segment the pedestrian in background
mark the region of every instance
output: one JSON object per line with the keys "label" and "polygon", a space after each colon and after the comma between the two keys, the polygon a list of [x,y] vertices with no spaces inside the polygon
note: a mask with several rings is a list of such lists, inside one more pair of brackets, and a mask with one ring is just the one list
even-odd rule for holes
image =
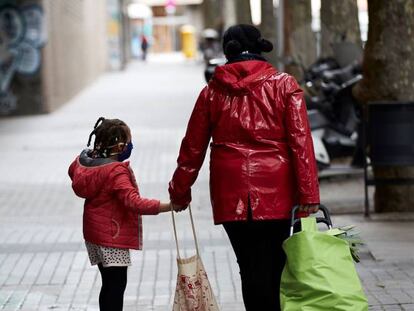
{"label": "pedestrian in background", "polygon": [[129,249],[142,249],[142,220],[141,215],[155,215],[161,212],[170,211],[170,204],[141,197],[138,188],[133,172],[128,162],[122,162],[130,157],[133,146],[129,127],[121,120],[100,118],[96,123],[94,128],[89,137],[88,146],[90,145],[92,136],[95,135],[94,147],[83,151],[69,167],[69,175],[72,180],[72,188],[78,196],[85,199],[83,219],[83,233],[91,265],[98,265],[102,280],[102,285],[99,297],[100,311],[119,311],[123,309],[123,297],[127,282],[127,267],[131,265]]}
{"label": "pedestrian in background", "polygon": [[234,250],[240,269],[244,304],[248,311],[267,310],[280,310],[279,294],[281,273],[285,263],[285,255],[282,249],[282,243],[289,235],[289,219],[293,205],[301,204],[301,217],[316,212],[319,201],[318,176],[311,135],[302,91],[293,77],[277,70],[262,56],[262,52],[270,52],[273,48],[272,44],[262,37],[258,29],[250,25],[235,25],[226,30],[223,39],[223,49],[227,60],[226,64],[217,68],[211,82],[201,91],[189,121],[186,133],[181,145],[177,167],[169,186],[171,202],[186,207],[191,202],[191,189],[201,167],[211,138],[210,181],[211,201],[215,224],[223,224]]}
{"label": "pedestrian in background", "polygon": [[141,43],[142,59],[144,61],[146,61],[148,48],[149,46],[148,40],[146,36],[144,35],[142,35],[141,39]]}

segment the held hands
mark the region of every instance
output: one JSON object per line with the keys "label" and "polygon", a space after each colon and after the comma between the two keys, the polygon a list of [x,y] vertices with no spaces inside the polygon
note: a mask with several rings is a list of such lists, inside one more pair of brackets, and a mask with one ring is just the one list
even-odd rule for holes
{"label": "held hands", "polygon": [[175,204],[171,202],[170,205],[171,203],[172,209],[176,212],[180,212],[185,210],[186,208],[187,210],[188,205],[183,206]]}
{"label": "held hands", "polygon": [[168,203],[160,203],[160,213],[166,212],[170,212],[171,211],[171,207],[175,212],[179,212],[184,210],[189,206],[187,205],[183,206],[174,204],[175,203],[170,202]]}
{"label": "held hands", "polygon": [[306,212],[311,214],[313,213],[317,213],[319,210],[319,205],[317,204],[312,204],[308,205],[300,205],[298,212]]}

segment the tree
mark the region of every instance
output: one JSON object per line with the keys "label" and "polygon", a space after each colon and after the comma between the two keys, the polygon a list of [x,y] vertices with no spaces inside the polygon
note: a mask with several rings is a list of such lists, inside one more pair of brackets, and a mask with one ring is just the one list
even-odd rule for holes
{"label": "tree", "polygon": [[204,28],[212,28],[217,30],[220,28],[222,20],[222,16],[221,14],[217,14],[217,12],[221,12],[220,7],[220,1],[216,0],[204,0],[202,5],[203,11],[204,24]]}
{"label": "tree", "polygon": [[[311,28],[312,19],[311,0],[283,0],[284,6],[283,8],[284,12],[284,55],[285,59],[291,59],[302,64],[305,68],[315,61],[316,57],[316,40]],[[284,70],[293,75],[299,80],[302,76],[302,71],[299,64],[287,64]]]}
{"label": "tree", "polygon": [[329,0],[321,0],[321,56],[329,56],[333,54],[331,44],[340,40],[344,35],[347,42],[352,42],[362,46],[358,15],[358,9],[357,0],[343,0],[339,1]]}
{"label": "tree", "polygon": [[237,21],[236,14],[236,4],[234,0],[221,0],[222,3],[221,8],[222,6],[223,18],[223,29],[224,31],[230,27],[236,24],[236,19]]}
{"label": "tree", "polygon": [[[233,0],[231,1],[235,1],[236,13],[236,20],[238,24],[252,24],[251,9],[250,4],[250,0]],[[231,0],[227,0],[225,1],[229,1]]]}
{"label": "tree", "polygon": [[[414,38],[413,34],[414,24],[414,0],[387,1],[381,0],[368,0],[369,25],[368,38],[364,53],[363,70],[364,77],[354,90],[356,97],[363,103],[377,100],[410,101],[414,100],[413,88],[414,84]],[[400,211],[414,211],[414,186],[377,186],[375,194],[375,208],[377,212]],[[393,177],[408,178],[414,178],[414,169],[400,168],[381,169],[374,166],[374,173],[376,177],[381,178]]]}
{"label": "tree", "polygon": [[203,10],[204,24],[204,28],[212,28],[218,31],[221,36],[224,31],[229,27],[237,23],[236,10],[236,0],[204,0],[202,6]]}
{"label": "tree", "polygon": [[273,51],[266,55],[267,59],[272,63],[272,65],[276,66],[278,61],[278,57],[276,49],[277,39],[277,27],[275,11],[273,0],[261,0],[261,13],[262,17],[261,24],[260,29],[261,27],[262,36],[272,42],[274,49]]}

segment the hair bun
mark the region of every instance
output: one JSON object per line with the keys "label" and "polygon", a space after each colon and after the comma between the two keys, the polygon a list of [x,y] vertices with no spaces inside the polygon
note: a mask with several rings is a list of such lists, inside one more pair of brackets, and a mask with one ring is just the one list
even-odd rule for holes
{"label": "hair bun", "polygon": [[259,38],[258,40],[258,44],[262,52],[271,52],[273,49],[273,44],[269,41],[263,38]]}
{"label": "hair bun", "polygon": [[225,55],[237,55],[241,53],[242,51],[242,45],[236,40],[231,40],[225,45],[224,50]]}

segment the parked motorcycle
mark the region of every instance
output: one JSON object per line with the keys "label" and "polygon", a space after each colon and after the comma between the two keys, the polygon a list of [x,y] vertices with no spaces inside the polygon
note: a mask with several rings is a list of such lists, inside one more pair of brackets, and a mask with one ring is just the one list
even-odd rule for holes
{"label": "parked motorcycle", "polygon": [[331,167],[332,160],[336,158],[353,157],[351,166],[358,167],[363,166],[361,134],[360,106],[354,97],[352,91],[353,87],[362,79],[362,70],[361,66],[362,56],[362,50],[358,45],[344,41],[340,41],[332,46],[334,53],[334,57],[320,58],[306,69],[300,60],[295,62],[303,71],[303,78],[300,82],[305,92],[305,98],[307,106],[312,134],[314,142],[315,154],[320,170]]}
{"label": "parked motorcycle", "polygon": [[207,83],[210,81],[214,74],[216,67],[223,65],[226,63],[226,59],[223,57],[219,57],[217,58],[213,58],[209,60],[206,64],[204,72],[204,76],[205,80]]}
{"label": "parked motorcycle", "polygon": [[306,103],[309,107],[308,112],[311,130],[314,142],[315,156],[317,160],[320,170],[330,167],[333,159],[352,156],[353,160],[352,164],[357,167],[362,165],[362,158],[358,158],[360,154],[359,151],[360,146],[359,142],[360,136],[360,113],[358,104],[352,93],[352,89],[358,81],[362,79],[362,75],[359,74],[347,81],[339,85],[331,86],[325,91],[326,93],[316,99],[314,97],[311,103]]}
{"label": "parked motorcycle", "polygon": [[214,29],[208,28],[203,30],[201,34],[200,51],[202,52],[203,58],[205,65],[207,65],[210,60],[221,57],[223,56],[221,44],[219,38],[219,33]]}

